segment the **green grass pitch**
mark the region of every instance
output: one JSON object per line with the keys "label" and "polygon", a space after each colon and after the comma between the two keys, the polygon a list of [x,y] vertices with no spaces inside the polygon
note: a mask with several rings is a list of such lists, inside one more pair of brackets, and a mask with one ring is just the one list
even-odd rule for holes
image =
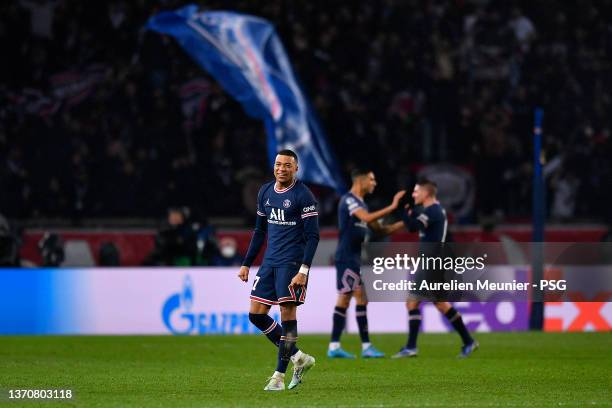
{"label": "green grass pitch", "polygon": [[[217,407],[221,406],[302,407],[336,406],[347,407],[458,407],[521,406],[612,406],[612,333],[585,333],[555,334],[533,333],[477,334],[482,347],[470,359],[458,360],[459,338],[454,334],[424,334],[419,338],[420,354],[418,358],[398,360],[328,360],[325,356],[328,336],[300,336],[300,347],[317,358],[317,364],[307,375],[303,384],[294,390],[277,393],[264,392],[263,387],[275,368],[275,350],[264,336],[222,336],[182,337],[160,336],[114,337],[0,337],[0,406],[148,407]],[[8,401],[7,389],[67,388],[74,390],[75,400],[62,402],[42,402]],[[382,350],[390,354],[396,351],[405,339],[400,335],[373,335],[372,340]],[[346,336],[342,346],[355,353],[360,347],[356,335]]]}

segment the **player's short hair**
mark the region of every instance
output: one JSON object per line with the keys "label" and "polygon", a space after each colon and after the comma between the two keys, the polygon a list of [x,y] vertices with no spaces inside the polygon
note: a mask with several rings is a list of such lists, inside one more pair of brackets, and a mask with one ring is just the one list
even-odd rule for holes
{"label": "player's short hair", "polygon": [[289,149],[283,149],[277,153],[277,155],[281,155],[293,157],[295,159],[296,165],[298,162],[298,158],[297,154],[293,151]]}
{"label": "player's short hair", "polygon": [[423,178],[418,180],[416,184],[420,186],[422,188],[426,189],[431,196],[434,197],[437,195],[437,191],[438,189],[437,184],[433,181],[429,179],[425,178]]}
{"label": "player's short hair", "polygon": [[366,176],[370,173],[372,172],[372,170],[368,168],[362,167],[360,168],[356,168],[351,171],[351,180],[355,181],[354,180],[359,177]]}

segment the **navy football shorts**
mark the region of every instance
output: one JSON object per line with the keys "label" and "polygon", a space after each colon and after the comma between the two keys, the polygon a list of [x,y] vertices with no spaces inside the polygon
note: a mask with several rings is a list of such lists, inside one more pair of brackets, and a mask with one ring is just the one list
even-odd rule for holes
{"label": "navy football shorts", "polygon": [[259,269],[255,278],[250,297],[251,300],[268,305],[272,305],[281,304],[287,302],[294,302],[299,305],[305,303],[306,291],[306,287],[298,289],[290,288],[290,283],[294,276],[299,272],[300,264],[280,267],[272,267],[264,264]]}
{"label": "navy football shorts", "polygon": [[362,283],[360,272],[360,267],[357,265],[352,265],[347,263],[341,262],[335,262],[336,272],[337,290],[339,294],[346,294],[351,293],[357,289],[361,287]]}

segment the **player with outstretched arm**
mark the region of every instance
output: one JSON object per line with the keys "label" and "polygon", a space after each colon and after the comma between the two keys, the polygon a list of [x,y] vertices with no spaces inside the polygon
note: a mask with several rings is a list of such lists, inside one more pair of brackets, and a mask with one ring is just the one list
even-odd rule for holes
{"label": "player with outstretched arm", "polygon": [[338,206],[338,217],[339,241],[335,256],[336,277],[338,296],[334,311],[331,338],[328,350],[328,358],[355,358],[354,354],[347,352],[341,348],[340,338],[346,324],[346,312],[353,296],[356,301],[356,318],[362,345],[361,357],[366,358],[379,358],[384,357],[384,353],[380,352],[370,343],[367,316],[367,297],[362,285],[360,272],[361,256],[361,246],[365,239],[368,228],[380,235],[388,235],[403,228],[404,224],[400,221],[390,225],[382,225],[377,221],[395,210],[406,191],[400,191],[396,193],[390,206],[370,213],[364,201],[365,196],[372,193],[377,185],[374,173],[368,169],[356,169],[351,173],[352,185],[350,191],[341,197]]}
{"label": "player with outstretched arm", "polygon": [[[298,163],[298,156],[292,150],[281,150],[276,157],[274,167],[275,181],[264,184],[258,193],[256,226],[249,247],[238,276],[244,282],[248,281],[250,267],[257,256],[267,236],[267,247],[262,264],[259,269],[253,283],[249,315],[250,321],[263,332],[278,349],[277,367],[264,390],[269,391],[283,391],[285,387],[284,378],[289,362],[293,362],[293,376],[288,388],[292,389],[300,384],[304,374],[316,363],[314,358],[298,349],[297,307],[305,302],[309,269],[319,241],[318,205],[312,193],[306,185],[297,179]],[[277,304],[280,308],[282,321],[280,325],[268,315],[271,306]]]}

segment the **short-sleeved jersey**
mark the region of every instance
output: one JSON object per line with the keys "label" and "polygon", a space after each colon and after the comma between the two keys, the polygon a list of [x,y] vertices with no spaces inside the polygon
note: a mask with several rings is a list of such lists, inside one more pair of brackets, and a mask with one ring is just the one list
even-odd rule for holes
{"label": "short-sleeved jersey", "polygon": [[359,198],[350,192],[342,196],[338,204],[338,218],[339,236],[338,245],[335,256],[336,262],[341,262],[350,265],[355,265],[356,269],[360,265],[361,251],[361,245],[364,241],[368,230],[368,225],[353,214],[359,209],[364,209],[368,211],[367,205]]}
{"label": "short-sleeved jersey", "polygon": [[445,242],[446,238],[448,222],[445,209],[438,202],[428,207],[419,209],[415,209],[416,213],[412,215],[418,221],[423,225],[419,230],[419,238],[420,242],[436,242],[440,243]]}
{"label": "short-sleeved jersey", "polygon": [[[306,241],[304,234],[304,220],[310,217],[318,217],[318,204],[311,191],[303,182],[297,180],[285,189],[277,190],[274,181],[263,185],[258,194],[257,215],[261,217],[266,217],[267,223],[267,247],[263,261],[266,265],[276,267],[299,264],[302,262]],[[318,233],[318,223],[316,229]]]}

